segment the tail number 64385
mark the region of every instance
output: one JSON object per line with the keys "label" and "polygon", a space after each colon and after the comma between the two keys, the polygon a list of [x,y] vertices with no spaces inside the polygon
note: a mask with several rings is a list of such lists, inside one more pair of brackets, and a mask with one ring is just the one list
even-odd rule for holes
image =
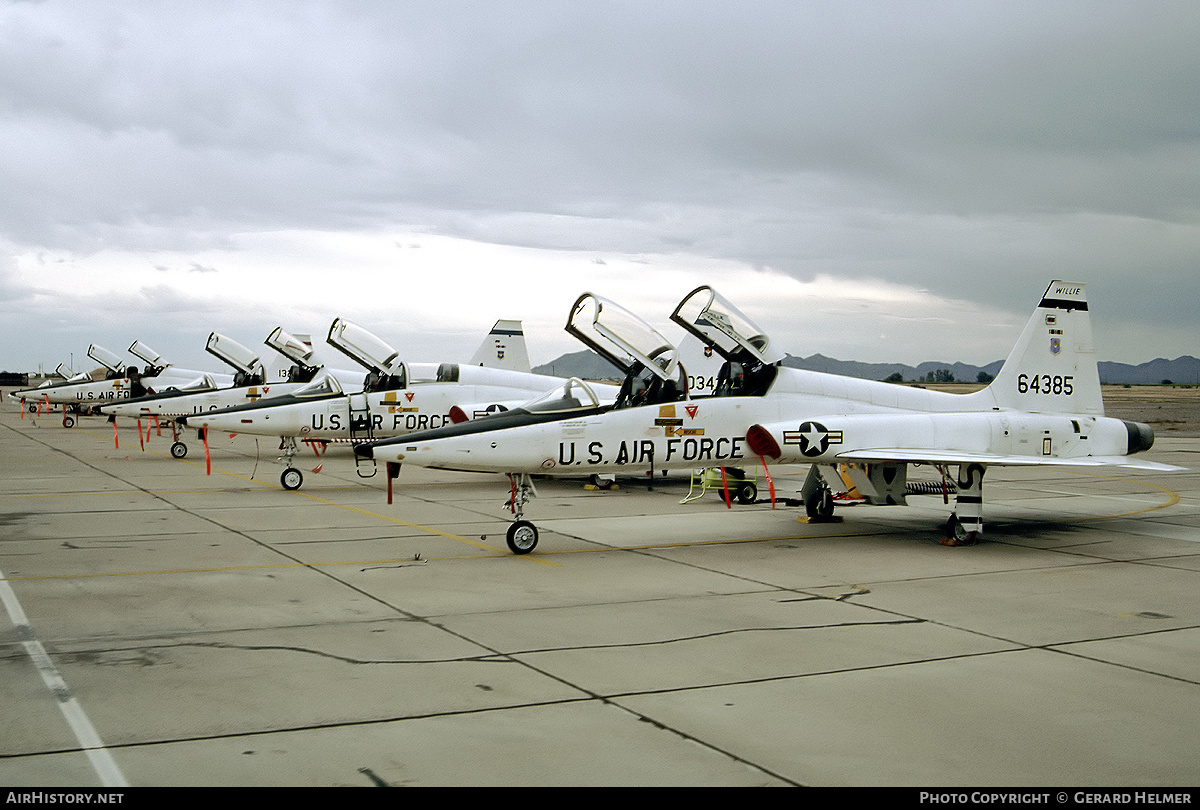
{"label": "tail number 64385", "polygon": [[1050,395],[1071,395],[1073,391],[1073,376],[1043,375],[1028,375],[1023,373],[1018,375],[1017,383],[1019,393],[1023,394],[1029,392],[1040,393]]}

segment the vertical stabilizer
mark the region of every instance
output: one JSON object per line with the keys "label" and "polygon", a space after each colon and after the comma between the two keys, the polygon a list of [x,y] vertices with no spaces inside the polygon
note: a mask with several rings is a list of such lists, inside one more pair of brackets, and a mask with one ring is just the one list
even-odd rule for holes
{"label": "vertical stabilizer", "polygon": [[1037,412],[1089,414],[1103,415],[1103,404],[1085,287],[1083,283],[1055,281],[1050,284],[1001,370],[987,390],[991,392],[998,407]]}
{"label": "vertical stabilizer", "polygon": [[525,372],[530,372],[530,365],[523,333],[522,322],[518,320],[498,320],[470,361],[471,365]]}

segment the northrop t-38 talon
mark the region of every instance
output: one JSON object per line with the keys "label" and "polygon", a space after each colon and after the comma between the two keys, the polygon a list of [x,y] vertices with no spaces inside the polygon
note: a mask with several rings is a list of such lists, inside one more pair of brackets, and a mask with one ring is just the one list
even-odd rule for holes
{"label": "northrop t-38 talon", "polygon": [[[261,401],[267,398],[288,395],[302,388],[313,380],[323,368],[309,364],[314,352],[311,347],[278,327],[269,334],[264,344],[278,352],[291,363],[286,372],[286,379],[278,382],[268,381],[266,371],[255,353],[236,341],[216,332],[210,333],[205,350],[231,367],[235,372],[230,387],[219,388],[211,374],[204,374],[194,380],[160,392],[100,406],[100,411],[108,415],[138,418],[155,414],[175,422],[182,417]],[[361,372],[333,369],[327,372],[345,383],[361,378]],[[170,449],[174,458],[185,458],[188,447],[179,439],[177,431]]]}
{"label": "northrop t-38 talon", "polygon": [[[28,400],[43,400],[50,404],[62,404],[64,408],[63,423],[65,427],[72,427],[75,419],[69,414],[88,412],[103,404],[146,395],[157,387],[184,384],[203,372],[175,368],[162,362],[160,355],[136,339],[129,348],[130,352],[147,363],[143,371],[134,366],[125,367],[119,356],[96,344],[90,344],[87,355],[106,369],[104,380],[92,380],[90,375],[83,373],[61,382],[13,392],[13,397],[19,399],[23,405]],[[214,375],[227,386],[232,378],[228,375]]]}
{"label": "northrop t-38 talon", "polygon": [[[873,503],[905,503],[908,464],[926,464],[955,473],[957,493],[945,531],[960,544],[972,543],[983,532],[983,480],[988,466],[1118,466],[1165,472],[1179,468],[1131,457],[1152,447],[1154,436],[1149,425],[1105,417],[1084,283],[1050,283],[1000,372],[990,386],[971,394],[953,394],[778,366],[767,342],[739,312],[708,287],[699,288],[682,301],[671,320],[717,348],[727,359],[713,397],[609,410],[556,421],[457,436],[432,431],[358,448],[376,459],[443,469],[523,474],[520,486],[532,488],[526,474],[543,472],[608,473],[655,469],[712,467],[771,462],[812,464],[801,493],[811,518],[830,518],[834,504],[828,480],[839,481],[838,465],[846,465],[857,488]],[[536,528],[518,516],[508,544],[517,554],[530,552],[537,543]]]}
{"label": "northrop t-38 talon", "polygon": [[[269,398],[255,403],[179,418],[188,427],[282,437],[285,468],[280,477],[283,488],[293,490],[303,485],[303,474],[291,464],[297,449],[297,439],[322,443],[359,443],[438,426],[518,405],[563,380],[559,378],[515,370],[511,366],[528,363],[519,322],[499,321],[471,362],[487,362],[488,366],[451,363],[405,363],[397,350],[370,332],[340,318],[333,321],[326,341],[368,369],[361,392],[347,393],[335,378],[324,375],[287,396]],[[373,461],[365,468],[356,456],[360,476],[369,477],[376,472]]]}

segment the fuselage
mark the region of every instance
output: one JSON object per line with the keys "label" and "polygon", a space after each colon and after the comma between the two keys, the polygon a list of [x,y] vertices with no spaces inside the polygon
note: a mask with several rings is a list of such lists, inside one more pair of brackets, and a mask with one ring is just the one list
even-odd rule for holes
{"label": "fuselage", "polygon": [[278,382],[266,384],[197,392],[174,391],[134,398],[127,401],[103,405],[99,408],[103,413],[135,418],[152,414],[170,418],[194,415],[260,401],[267,397],[287,395],[302,387],[306,383],[291,383]]}
{"label": "fuselage", "polygon": [[186,417],[187,426],[231,432],[332,441],[358,441],[397,436],[452,424],[452,409],[459,408],[469,418],[491,409],[515,407],[563,381],[559,378],[521,372],[465,366],[458,372],[459,382],[416,382],[403,389],[350,394],[340,393],[309,397],[294,396],[274,398],[250,405]]}
{"label": "fuselage", "polygon": [[[131,377],[125,374],[110,372],[106,379],[91,381],[66,381],[38,387],[14,391],[12,396],[21,401],[44,401],[49,403],[90,407],[143,395],[154,388],[186,383],[202,373],[179,369],[169,368],[155,376]],[[227,385],[232,382],[232,376],[226,375],[212,375]]]}
{"label": "fuselage", "polygon": [[830,463],[854,451],[911,449],[914,456],[896,460],[920,460],[920,451],[948,451],[1044,459],[1125,455],[1133,444],[1126,422],[1089,415],[1040,414],[997,409],[987,391],[960,395],[781,367],[767,395],[748,397],[716,397],[613,410],[604,413],[485,432],[486,419],[479,424],[480,432],[453,436],[442,430],[370,447],[373,458],[444,469],[489,472],[544,472],[612,473],[757,463],[759,455],[746,439],[754,424],[772,427],[784,461]]}

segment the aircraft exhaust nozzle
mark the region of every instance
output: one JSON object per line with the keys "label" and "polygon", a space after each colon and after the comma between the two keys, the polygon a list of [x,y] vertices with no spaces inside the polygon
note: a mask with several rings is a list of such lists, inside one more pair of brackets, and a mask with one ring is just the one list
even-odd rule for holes
{"label": "aircraft exhaust nozzle", "polygon": [[1152,448],[1154,441],[1154,431],[1148,424],[1133,422],[1123,421],[1128,433],[1128,448],[1127,453],[1131,455]]}

